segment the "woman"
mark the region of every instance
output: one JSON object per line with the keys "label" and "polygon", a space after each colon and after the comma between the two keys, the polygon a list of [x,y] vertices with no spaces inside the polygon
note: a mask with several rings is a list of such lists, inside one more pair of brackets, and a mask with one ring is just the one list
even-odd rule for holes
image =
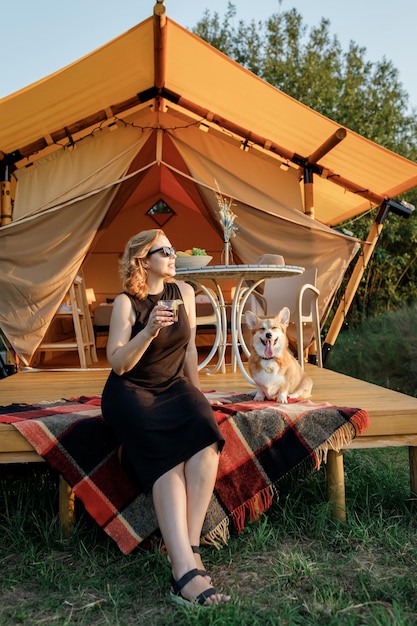
{"label": "woman", "polygon": [[[195,341],[195,301],[193,287],[183,282],[175,282],[175,251],[162,229],[139,232],[127,243],[121,265],[121,274],[124,290],[114,301],[107,347],[107,357],[112,369],[103,391],[102,404],[103,415],[118,437],[137,479],[145,492],[151,492],[160,529],[172,565],[171,597],[175,602],[185,604],[195,601],[205,606],[227,602],[231,597],[217,593],[202,565],[199,548],[201,531],[216,479],[219,455],[224,443],[209,403],[200,390]],[[161,300],[180,300],[178,322],[174,322],[171,310],[157,303]]]}

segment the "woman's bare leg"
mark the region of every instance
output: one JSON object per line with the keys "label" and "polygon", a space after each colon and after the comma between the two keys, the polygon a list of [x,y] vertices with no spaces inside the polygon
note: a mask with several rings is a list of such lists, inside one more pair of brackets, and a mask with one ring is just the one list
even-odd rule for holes
{"label": "woman's bare leg", "polygon": [[[153,499],[160,529],[170,557],[174,579],[178,580],[186,573],[196,567],[196,555],[192,553],[191,545],[199,545],[201,530],[209,502],[212,494],[217,471],[218,460],[217,445],[215,444],[199,452],[186,462],[177,466],[159,478],[155,483],[153,489]],[[210,587],[209,581],[204,576],[198,576],[186,584],[182,593],[185,598],[191,599]],[[229,597],[216,595],[210,598],[207,603],[223,601],[227,601]]]}
{"label": "woman's bare leg", "polygon": [[[219,457],[217,443],[202,450],[201,450],[185,463],[185,474],[187,494],[187,519],[190,545],[199,547],[202,528],[208,507],[213,493],[218,467]],[[201,559],[198,554],[195,554],[195,558],[200,567],[202,567]]]}

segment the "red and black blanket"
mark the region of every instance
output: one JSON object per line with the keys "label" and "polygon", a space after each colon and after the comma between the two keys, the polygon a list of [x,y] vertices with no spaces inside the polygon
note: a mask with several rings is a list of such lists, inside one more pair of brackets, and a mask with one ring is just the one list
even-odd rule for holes
{"label": "red and black blanket", "polygon": [[[272,402],[253,402],[253,395],[217,394],[228,399],[229,404],[212,406],[226,443],[222,453],[214,492],[207,514],[203,530],[203,540],[219,545],[228,538],[230,519],[238,531],[242,531],[246,518],[253,519],[271,506],[274,495],[278,495],[280,484],[301,466],[308,466],[311,471],[319,468],[329,449],[336,450],[347,444],[369,424],[368,413],[361,409],[318,404],[308,401],[279,404]],[[82,397],[75,399],[29,405],[15,404],[0,408],[0,423],[12,423],[48,463],[64,477],[89,513],[126,555],[158,529],[151,496],[139,492],[137,486],[119,460],[118,450],[119,445],[112,432],[101,416],[101,397]]]}

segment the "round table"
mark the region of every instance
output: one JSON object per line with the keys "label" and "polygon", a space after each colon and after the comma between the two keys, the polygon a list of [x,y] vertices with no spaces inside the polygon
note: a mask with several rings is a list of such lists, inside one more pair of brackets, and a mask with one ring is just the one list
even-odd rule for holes
{"label": "round table", "polygon": [[[214,343],[207,357],[199,366],[199,370],[204,369],[218,352],[218,359],[214,369],[205,370],[209,373],[213,373],[224,367],[227,343],[228,323],[226,311],[226,304],[220,282],[226,280],[234,280],[236,283],[231,305],[231,314],[230,327],[232,344],[232,364],[234,359],[246,379],[253,384],[253,380],[247,373],[242,360],[239,348],[240,344],[246,348],[242,334],[241,325],[244,306],[248,298],[255,288],[268,278],[288,277],[304,273],[304,268],[299,266],[281,265],[268,265],[251,264],[247,265],[219,265],[177,269],[176,274],[177,279],[187,281],[205,293],[213,307],[216,318],[216,334]],[[213,283],[216,298],[212,292],[203,282],[209,280]]]}

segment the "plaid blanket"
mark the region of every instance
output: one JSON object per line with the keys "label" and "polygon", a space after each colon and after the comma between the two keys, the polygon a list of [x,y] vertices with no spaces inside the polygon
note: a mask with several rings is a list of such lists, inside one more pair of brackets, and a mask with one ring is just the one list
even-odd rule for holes
{"label": "plaid blanket", "polygon": [[[361,409],[318,404],[306,401],[282,405],[271,402],[254,403],[252,395],[218,394],[229,399],[230,404],[212,406],[226,443],[221,455],[216,485],[203,528],[203,541],[219,546],[228,540],[231,522],[238,532],[244,529],[245,519],[254,519],[270,507],[282,481],[299,468],[307,465],[309,470],[318,470],[329,449],[339,450],[370,424],[368,414]],[[16,404],[0,408],[0,422],[13,424],[48,463],[64,477],[90,514],[109,536],[116,541],[121,551],[127,554],[156,531],[158,527],[151,496],[139,493],[134,482],[119,461],[118,442],[101,416],[100,397],[82,397],[74,399],[30,405]]]}

